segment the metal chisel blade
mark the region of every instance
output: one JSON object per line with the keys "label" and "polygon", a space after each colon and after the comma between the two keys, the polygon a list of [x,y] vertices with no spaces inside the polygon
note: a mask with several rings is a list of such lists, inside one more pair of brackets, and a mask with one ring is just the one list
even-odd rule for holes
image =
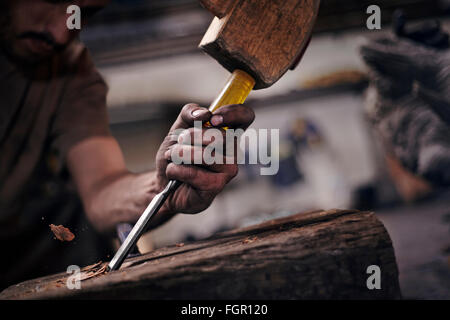
{"label": "metal chisel blade", "polygon": [[181,183],[177,181],[170,181],[166,187],[162,192],[158,194],[154,197],[132,229],[128,236],[122,244],[117,252],[113,258],[110,262],[107,270],[110,271],[118,270],[127,256],[133,246],[135,245],[142,234],[146,229],[148,223],[154,214],[157,213],[167,198]]}

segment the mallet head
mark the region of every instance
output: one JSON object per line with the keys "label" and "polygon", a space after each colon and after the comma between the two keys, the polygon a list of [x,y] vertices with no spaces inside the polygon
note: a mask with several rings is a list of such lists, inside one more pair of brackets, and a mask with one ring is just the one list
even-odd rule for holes
{"label": "mallet head", "polygon": [[200,48],[215,59],[232,73],[236,69],[244,70],[256,80],[255,90],[269,87],[277,81],[291,68],[295,67],[303,54],[309,42],[320,4],[320,0],[200,0],[206,8],[216,15],[213,21],[200,44]]}

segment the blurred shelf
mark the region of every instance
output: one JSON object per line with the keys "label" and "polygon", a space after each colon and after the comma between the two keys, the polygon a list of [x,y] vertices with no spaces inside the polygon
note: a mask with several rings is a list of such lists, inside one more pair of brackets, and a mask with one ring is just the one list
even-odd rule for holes
{"label": "blurred shelf", "polygon": [[[164,102],[156,103],[136,104],[113,108],[108,109],[110,120],[110,124],[113,126],[132,124],[137,122],[168,121],[169,123],[176,118],[181,108],[187,101],[180,101],[179,103],[175,102],[169,103]],[[349,83],[342,83],[331,86],[319,88],[301,89],[290,92],[286,94],[272,96],[268,98],[258,99],[253,98],[248,99],[247,104],[255,109],[259,109],[271,107],[297,101],[304,101],[310,99],[326,97],[342,93],[348,93],[361,94],[367,87],[368,81],[364,80],[359,82]],[[208,105],[208,102],[204,101],[199,103],[201,105]]]}
{"label": "blurred shelf", "polygon": [[[202,8],[197,0],[113,0],[109,6],[92,19],[82,34],[82,39],[92,51],[95,60],[98,65],[105,66],[155,59],[172,55],[181,55],[194,52],[200,52],[197,47],[213,17],[208,11]],[[369,5],[373,4],[373,0],[322,0],[321,6],[315,32],[338,32],[353,28],[365,28],[367,17],[366,10]],[[444,4],[445,0],[381,0],[376,2],[382,9],[382,17],[383,25],[387,30],[393,12],[399,8],[403,9],[409,18],[414,19],[444,16],[448,11],[448,3]]]}

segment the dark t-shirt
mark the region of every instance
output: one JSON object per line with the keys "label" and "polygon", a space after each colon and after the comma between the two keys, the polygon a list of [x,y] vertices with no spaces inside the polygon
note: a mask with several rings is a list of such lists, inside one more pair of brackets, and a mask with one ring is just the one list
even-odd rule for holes
{"label": "dark t-shirt", "polygon": [[[106,84],[96,70],[86,49],[82,44],[76,41],[63,52],[55,56],[51,61],[32,70],[23,71],[20,66],[11,63],[0,50],[0,256],[0,289],[23,280],[47,274],[66,270],[67,266],[73,264],[81,266],[106,259],[111,249],[108,241],[96,233],[85,217],[81,203],[65,166],[65,156],[72,146],[89,137],[110,135],[106,107]],[[55,239],[48,224],[63,225],[69,228],[76,236],[72,242],[61,242]]]}

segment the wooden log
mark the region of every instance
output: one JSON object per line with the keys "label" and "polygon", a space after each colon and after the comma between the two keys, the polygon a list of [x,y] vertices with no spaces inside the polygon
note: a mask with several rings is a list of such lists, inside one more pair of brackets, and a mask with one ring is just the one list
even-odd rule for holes
{"label": "wooden log", "polygon": [[[81,289],[70,290],[65,286],[68,274],[59,274],[29,281],[13,286],[0,293],[0,299],[283,299],[396,299],[401,297],[398,278],[398,271],[390,237],[382,224],[373,213],[343,210],[309,212],[271,221],[259,225],[223,233],[202,241],[159,249],[145,255],[127,260],[119,271],[97,275],[81,282]],[[369,290],[367,286],[367,267],[377,265],[381,270],[381,289]],[[88,276],[84,270],[83,278]]]}

